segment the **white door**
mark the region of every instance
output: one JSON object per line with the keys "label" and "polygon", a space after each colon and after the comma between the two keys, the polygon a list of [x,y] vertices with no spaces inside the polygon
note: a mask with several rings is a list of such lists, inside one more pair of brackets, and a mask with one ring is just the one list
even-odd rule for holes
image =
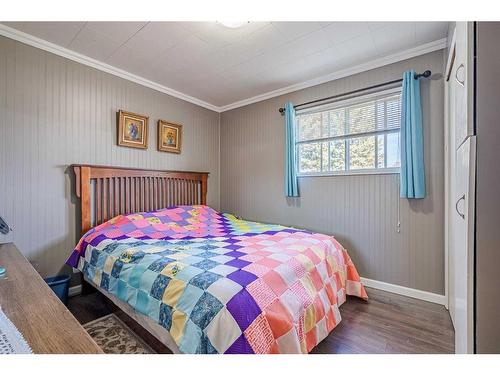
{"label": "white door", "polygon": [[454,243],[450,250],[450,269],[454,271],[450,273],[450,312],[453,319],[455,330],[455,353],[472,353],[473,349],[473,283],[474,217],[475,155],[475,137],[468,137],[456,152],[454,203],[453,230]]}
{"label": "white door", "polygon": [[447,117],[446,136],[445,151],[446,173],[446,190],[445,194],[446,200],[446,231],[447,267],[446,280],[447,284],[446,291],[448,298],[448,308],[453,323],[455,326],[455,291],[454,287],[455,267],[455,255],[453,250],[454,244],[455,222],[455,194],[456,186],[455,182],[456,178],[455,174],[456,168],[455,127],[455,92],[456,84],[453,78],[446,82],[446,111]]}

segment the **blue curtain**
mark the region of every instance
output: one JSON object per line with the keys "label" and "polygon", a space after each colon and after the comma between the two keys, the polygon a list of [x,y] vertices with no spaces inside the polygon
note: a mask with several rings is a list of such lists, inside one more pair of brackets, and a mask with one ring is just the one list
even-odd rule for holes
{"label": "blue curtain", "polygon": [[403,198],[423,198],[426,196],[424,162],[423,145],[423,134],[422,117],[420,87],[420,80],[414,79],[415,71],[406,71],[403,76],[402,102],[401,115],[401,162],[400,185],[400,196]]}
{"label": "blue curtain", "polygon": [[299,195],[297,177],[296,172],[295,139],[295,110],[292,103],[289,102],[285,104],[285,197],[298,197]]}

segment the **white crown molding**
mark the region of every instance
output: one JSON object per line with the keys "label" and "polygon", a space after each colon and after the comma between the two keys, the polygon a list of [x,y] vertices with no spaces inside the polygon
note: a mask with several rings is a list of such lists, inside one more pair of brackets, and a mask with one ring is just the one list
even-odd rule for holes
{"label": "white crown molding", "polygon": [[446,306],[446,296],[425,291],[410,288],[398,285],[370,279],[361,277],[361,281],[365,286],[409,297],[430,302]]}
{"label": "white crown molding", "polygon": [[5,25],[0,24],[0,35],[49,52],[82,64],[119,77],[141,85],[197,105],[213,111],[220,112],[220,108],[197,98],[187,95],[175,90],[118,68],[63,47],[57,45]]}
{"label": "white crown molding", "polygon": [[445,38],[428,43],[403,51],[373,60],[372,61],[344,69],[319,77],[262,94],[227,105],[218,108],[223,112],[258,102],[278,96],[310,87],[370,70],[425,54],[446,48],[446,43],[447,39]]}
{"label": "white crown molding", "polygon": [[380,67],[445,48],[446,48],[446,38],[441,39],[410,49],[387,56],[376,59],[369,62],[331,73],[327,75],[323,76],[275,90],[246,99],[223,106],[217,106],[160,84],[76,52],[7,26],[0,23],[0,35],[49,52],[82,64],[119,77],[152,89],[200,106],[219,113],[299,90]]}

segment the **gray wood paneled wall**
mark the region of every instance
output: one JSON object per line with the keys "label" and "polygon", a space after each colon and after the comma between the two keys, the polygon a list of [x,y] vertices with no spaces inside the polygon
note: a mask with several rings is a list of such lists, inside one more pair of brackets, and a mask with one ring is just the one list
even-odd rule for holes
{"label": "gray wood paneled wall", "polygon": [[[9,237],[34,264],[42,276],[58,273],[79,237],[79,227],[75,213],[76,201],[73,194],[72,175],[66,168],[73,163],[83,163],[145,168],[203,171],[209,171],[208,204],[219,209],[219,114],[184,101],[6,38],[0,36],[0,213],[15,230]],[[149,149],[143,150],[116,146],[116,112],[119,108],[149,116]],[[183,124],[182,154],[178,155],[156,151],[157,122],[159,118]]]}
{"label": "gray wood paneled wall", "polygon": [[[397,63],[229,111],[221,114],[221,210],[235,213],[249,219],[286,224],[332,234],[348,249],[361,275],[368,278],[444,295],[444,108],[443,104],[444,86],[442,77],[422,82],[422,92],[424,123],[425,161],[428,197],[422,200],[399,199],[398,183],[399,175],[367,175],[301,178],[299,182],[301,197],[296,200],[288,200],[283,196],[284,154],[284,121],[277,110],[287,101],[299,103],[399,78],[406,69],[421,71],[429,69],[435,74],[442,74],[444,63],[443,51],[438,51]],[[397,232],[399,206],[401,227]]]}

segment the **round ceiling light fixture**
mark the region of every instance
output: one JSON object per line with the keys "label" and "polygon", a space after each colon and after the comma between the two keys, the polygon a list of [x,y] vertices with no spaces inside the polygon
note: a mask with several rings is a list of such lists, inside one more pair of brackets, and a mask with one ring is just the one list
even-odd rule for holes
{"label": "round ceiling light fixture", "polygon": [[251,22],[247,21],[219,21],[216,23],[219,23],[225,27],[235,29],[243,26]]}

